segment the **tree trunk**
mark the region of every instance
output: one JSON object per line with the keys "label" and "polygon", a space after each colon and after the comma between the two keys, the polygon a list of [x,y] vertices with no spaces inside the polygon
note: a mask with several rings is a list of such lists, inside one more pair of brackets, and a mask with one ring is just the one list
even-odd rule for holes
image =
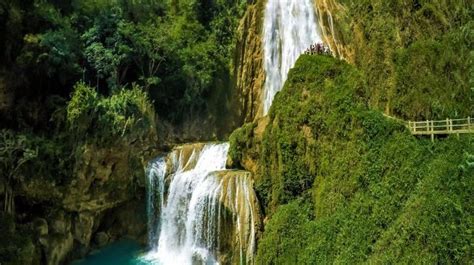
{"label": "tree trunk", "polygon": [[14,212],[14,199],[13,192],[8,182],[5,186],[4,190],[5,194],[4,199],[4,212],[8,213],[9,214],[13,214]]}

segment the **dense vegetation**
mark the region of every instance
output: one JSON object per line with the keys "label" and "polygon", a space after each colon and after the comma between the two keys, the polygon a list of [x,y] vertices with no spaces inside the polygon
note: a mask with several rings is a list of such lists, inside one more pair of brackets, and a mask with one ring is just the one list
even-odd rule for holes
{"label": "dense vegetation", "polygon": [[[51,113],[41,105],[55,95],[67,100],[75,84],[79,81],[96,88],[99,93],[108,96],[115,90],[137,84],[149,93],[159,116],[174,123],[196,117],[217,115],[216,107],[221,113],[228,102],[232,53],[235,29],[247,1],[145,1],[40,1],[36,0],[24,1],[9,0],[0,2],[0,32],[2,36],[0,42],[1,78],[10,91],[14,91],[15,107],[2,115],[2,124],[8,123],[11,127],[28,128],[43,128]],[[35,103],[39,117],[24,105],[26,101]]]}
{"label": "dense vegetation", "polygon": [[[266,217],[265,230],[258,241],[257,264],[406,263],[455,264],[472,262],[474,221],[474,138],[469,135],[439,138],[433,143],[429,139],[412,137],[400,120],[385,117],[382,113],[405,120],[438,119],[474,116],[474,6],[465,0],[430,1],[426,0],[328,0],[344,6],[334,16],[336,38],[347,50],[352,64],[326,56],[301,56],[283,89],[276,97],[268,118],[244,125],[230,136],[230,156],[232,164],[254,171],[256,189]],[[36,245],[44,234],[44,218],[53,218],[56,211],[66,215],[64,198],[57,199],[57,191],[67,194],[86,176],[77,177],[79,169],[96,169],[108,176],[120,159],[114,156],[107,162],[108,154],[123,156],[121,175],[131,179],[128,169],[141,168],[139,150],[154,146],[164,135],[161,130],[179,131],[191,121],[198,125],[193,133],[201,133],[209,139],[234,125],[230,112],[237,98],[231,98],[233,54],[237,24],[249,2],[263,8],[263,1],[231,0],[173,0],[167,1],[127,0],[0,0],[0,165],[0,264],[31,264],[34,257],[45,258],[45,249]],[[91,196],[104,193],[108,199],[132,192],[135,184],[116,189],[120,180],[104,181],[91,178],[92,183],[78,184],[79,196],[88,188]],[[84,167],[84,156],[106,157]],[[51,235],[53,246],[67,235],[65,231]],[[32,182],[33,195],[24,192]],[[78,250],[85,246],[73,239]]]}
{"label": "dense vegetation", "polygon": [[375,0],[365,0],[357,1],[341,0],[337,2],[345,7],[343,11],[334,15],[336,38],[347,45],[351,51],[351,59],[363,74],[370,90],[368,97],[371,105],[384,112],[406,119],[424,119],[453,117],[466,117],[474,111],[472,103],[474,84],[474,27],[474,8],[469,1],[461,0],[448,1],[400,0],[393,1]]}
{"label": "dense vegetation", "polygon": [[[473,260],[473,209],[474,141],[472,136],[438,138],[434,143],[426,139],[411,136],[400,120],[384,117],[382,113],[405,120],[441,119],[474,116],[474,41],[473,6],[467,1],[392,1],[374,0],[354,1],[338,0],[324,3],[334,8],[333,17],[336,40],[345,51],[340,51],[353,65],[324,56],[315,57],[303,56],[291,72],[284,88],[276,97],[268,118],[248,124],[237,130],[230,136],[231,148],[229,155],[233,164],[255,171],[257,192],[268,220],[258,247],[257,264],[365,264],[415,263],[466,264]],[[268,124],[262,133],[261,126]]]}
{"label": "dense vegetation", "polygon": [[359,71],[342,61],[323,56],[303,56],[291,72],[285,87],[277,96],[270,112],[269,123],[261,141],[254,146],[251,131],[253,125],[246,125],[231,136],[233,147],[230,155],[236,160],[256,148],[260,151],[258,176],[256,180],[257,190],[266,213],[270,218],[258,248],[257,264],[270,264],[387,263],[465,263],[472,259],[472,245],[474,176],[474,138],[467,136],[439,139],[434,143],[427,139],[413,137],[400,122],[384,117],[381,113],[371,110],[367,95],[370,91]]}
{"label": "dense vegetation", "polygon": [[[80,189],[76,199],[89,191],[90,198],[99,197],[102,204],[107,204],[107,198],[115,196],[117,202],[133,193],[113,194],[120,188],[132,191],[135,186],[132,182],[141,169],[142,152],[164,142],[163,135],[192,121],[199,125],[199,132],[203,135],[217,133],[218,122],[227,122],[217,117],[228,114],[231,104],[231,61],[237,24],[245,8],[246,1],[214,1],[192,0],[170,1],[111,1],[1,0],[0,5],[0,139],[0,201],[2,213],[0,217],[1,232],[0,259],[2,264],[28,264],[39,255],[37,263],[55,258],[56,254],[42,254],[41,251],[54,251],[54,247],[60,248],[59,240],[67,241],[67,230],[50,240],[56,240],[53,247],[45,247],[48,237],[35,247],[31,242],[37,242],[39,236],[32,232],[35,218],[49,216],[56,211],[63,212],[66,196]],[[108,176],[112,170],[118,171],[116,179],[103,183],[87,183],[86,176],[90,152],[97,153],[98,162],[94,166],[102,177]],[[81,249],[89,243],[76,238]],[[117,166],[118,161],[124,162],[124,167]],[[111,195],[102,199],[100,193]],[[66,212],[64,216],[76,216]],[[129,169],[137,170],[130,174]],[[162,132],[158,138],[157,131]]]}

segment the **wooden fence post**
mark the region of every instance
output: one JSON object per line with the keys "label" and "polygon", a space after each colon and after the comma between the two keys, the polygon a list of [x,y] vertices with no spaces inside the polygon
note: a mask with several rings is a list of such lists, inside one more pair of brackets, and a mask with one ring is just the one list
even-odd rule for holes
{"label": "wooden fence post", "polygon": [[432,119],[431,124],[431,139],[433,143],[434,141],[434,122]]}

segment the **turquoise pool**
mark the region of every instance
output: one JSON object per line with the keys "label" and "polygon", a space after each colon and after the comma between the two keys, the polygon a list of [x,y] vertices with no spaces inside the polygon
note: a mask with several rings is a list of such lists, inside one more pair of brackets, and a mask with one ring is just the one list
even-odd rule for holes
{"label": "turquoise pool", "polygon": [[155,265],[158,263],[146,261],[140,258],[144,253],[140,245],[133,241],[127,240],[123,240],[105,247],[97,251],[92,252],[90,255],[81,260],[75,261],[70,265],[151,265]]}

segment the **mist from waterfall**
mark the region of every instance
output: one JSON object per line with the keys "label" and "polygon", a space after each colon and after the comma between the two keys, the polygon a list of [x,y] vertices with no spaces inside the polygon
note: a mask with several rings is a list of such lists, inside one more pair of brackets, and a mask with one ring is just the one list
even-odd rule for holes
{"label": "mist from waterfall", "polygon": [[219,260],[226,260],[225,256],[232,245],[233,257],[227,257],[227,261],[236,259],[242,264],[252,264],[255,250],[256,199],[249,174],[226,170],[225,167],[229,146],[226,142],[221,144],[189,145],[176,149],[166,157],[157,159],[150,163],[147,173],[148,181],[148,198],[149,242],[150,252],[143,258],[150,263],[163,265],[172,264],[219,264]]}
{"label": "mist from waterfall", "polygon": [[281,90],[287,78],[288,72],[294,65],[299,56],[312,44],[323,41],[318,31],[316,15],[313,0],[268,0],[265,11],[263,44],[264,46],[264,69],[266,73],[263,101],[263,115],[267,115],[273,100],[277,92]]}

